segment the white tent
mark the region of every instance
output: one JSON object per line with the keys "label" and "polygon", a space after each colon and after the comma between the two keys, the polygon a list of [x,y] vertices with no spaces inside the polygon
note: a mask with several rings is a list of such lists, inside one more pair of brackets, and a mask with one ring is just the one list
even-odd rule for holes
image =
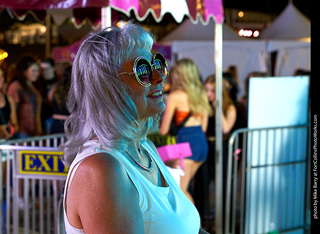
{"label": "white tent", "polygon": [[[170,43],[171,47],[171,51],[175,60],[185,58],[190,58],[196,63],[200,70],[203,80],[207,77],[215,72],[214,59],[215,59],[214,46],[214,23],[211,19],[209,23],[206,27],[199,23],[194,25],[190,21],[186,20],[176,29],[165,37],[161,42],[166,44]],[[247,74],[253,71],[267,72],[267,68],[264,57],[266,48],[264,41],[245,39],[237,35],[235,31],[225,24],[223,27],[223,70],[227,69],[231,65],[235,65],[238,70],[238,74],[241,84],[238,97],[242,96],[244,92],[244,81]]]}
{"label": "white tent", "polygon": [[291,1],[287,6],[277,18],[273,22],[268,28],[261,32],[260,37],[261,39],[294,40],[299,40],[307,38],[310,38],[310,26],[311,28],[310,20],[305,16],[294,6]]}
{"label": "white tent", "polygon": [[306,17],[290,2],[283,11],[268,28],[261,32],[260,38],[268,40],[267,47],[268,53],[277,52],[277,55],[275,67],[275,76],[286,76],[293,75],[296,69],[301,69],[310,70],[311,59],[310,58],[310,20]]}

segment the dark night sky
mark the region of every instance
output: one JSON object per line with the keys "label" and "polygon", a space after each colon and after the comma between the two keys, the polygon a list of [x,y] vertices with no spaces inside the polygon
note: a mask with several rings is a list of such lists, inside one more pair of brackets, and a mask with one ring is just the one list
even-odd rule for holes
{"label": "dark night sky", "polygon": [[[224,8],[236,8],[242,10],[248,10],[264,12],[269,13],[280,14],[284,8],[285,8],[290,0],[222,0],[223,2]],[[292,0],[294,5],[306,16],[310,19],[311,17],[311,0]]]}

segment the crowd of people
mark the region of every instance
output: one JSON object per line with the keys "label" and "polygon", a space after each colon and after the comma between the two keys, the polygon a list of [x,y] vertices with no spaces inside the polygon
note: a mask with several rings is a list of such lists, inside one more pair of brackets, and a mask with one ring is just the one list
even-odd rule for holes
{"label": "crowd of people", "polygon": [[32,56],[26,55],[20,58],[16,63],[7,70],[0,68],[0,138],[2,141],[11,139],[32,137],[64,132],[63,124],[69,114],[65,106],[66,100],[70,86],[71,74],[71,66],[67,68],[62,76],[58,77],[55,68],[55,63],[53,59],[49,57],[39,61]]}

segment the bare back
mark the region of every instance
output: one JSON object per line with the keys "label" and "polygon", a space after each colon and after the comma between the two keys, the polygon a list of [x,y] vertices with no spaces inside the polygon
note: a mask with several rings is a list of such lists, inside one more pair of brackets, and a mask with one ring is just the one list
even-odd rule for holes
{"label": "bare back", "polygon": [[[174,117],[175,112],[177,111],[186,112],[190,112],[191,108],[190,107],[188,96],[184,91],[179,90],[175,90],[168,95],[166,106],[166,110],[163,117],[161,126],[160,127],[160,133],[163,134],[167,134],[169,130],[171,121]],[[197,126],[201,125],[204,132],[207,128],[207,121],[208,114],[206,113],[201,114],[194,113],[188,120],[185,124],[184,126],[188,127],[193,126]]]}

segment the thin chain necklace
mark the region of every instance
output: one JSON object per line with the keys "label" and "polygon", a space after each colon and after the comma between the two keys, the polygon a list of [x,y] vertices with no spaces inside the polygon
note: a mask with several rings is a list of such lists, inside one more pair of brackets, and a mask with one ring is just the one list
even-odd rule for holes
{"label": "thin chain necklace", "polygon": [[[152,163],[153,163],[152,159],[147,151],[142,147],[141,147],[144,152],[147,156],[149,160],[149,167],[146,167],[136,160],[130,155],[128,151],[125,151],[129,156],[138,166],[147,171],[150,172],[151,166],[152,168]],[[140,154],[141,152],[140,148],[139,147],[138,150]]]}

